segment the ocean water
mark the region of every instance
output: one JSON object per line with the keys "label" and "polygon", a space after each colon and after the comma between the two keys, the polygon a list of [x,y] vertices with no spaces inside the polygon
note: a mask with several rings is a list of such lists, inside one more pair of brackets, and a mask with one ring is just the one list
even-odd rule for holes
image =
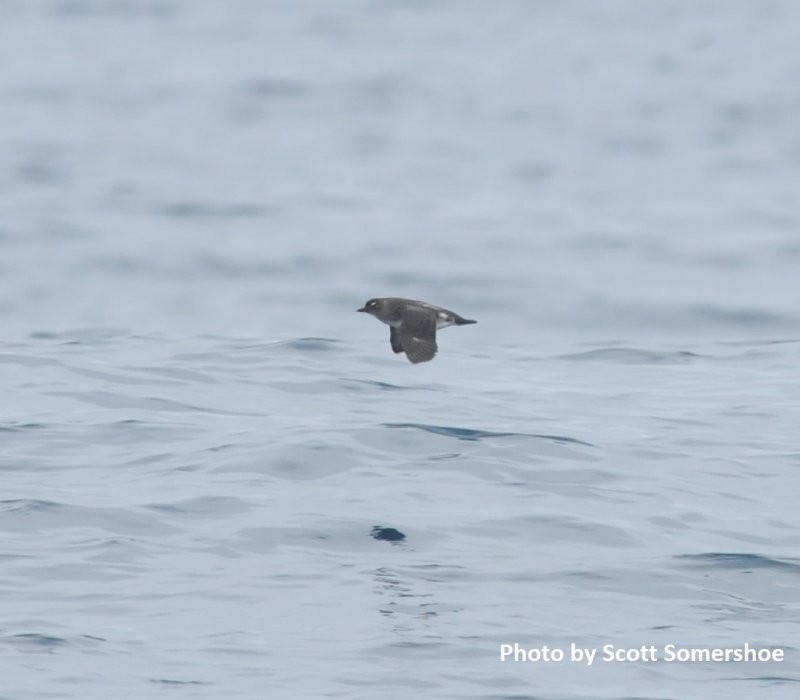
{"label": "ocean water", "polygon": [[[415,698],[492,700],[794,698],[800,693],[800,210],[799,51],[800,4],[789,2],[389,1],[0,0],[0,392],[0,698]],[[391,295],[425,299],[479,321],[440,332],[438,358],[415,367],[390,351],[387,328],[355,310],[369,297]],[[747,644],[773,656],[767,661],[670,660],[668,648],[737,649]],[[593,663],[573,658],[573,647],[598,651]],[[604,660],[606,644],[623,659]]]}

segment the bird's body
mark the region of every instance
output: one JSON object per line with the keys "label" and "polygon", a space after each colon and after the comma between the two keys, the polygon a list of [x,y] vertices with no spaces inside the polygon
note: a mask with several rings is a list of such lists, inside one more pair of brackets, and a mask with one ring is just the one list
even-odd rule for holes
{"label": "bird's body", "polygon": [[410,362],[418,363],[432,360],[438,349],[436,341],[436,330],[454,325],[474,324],[476,321],[464,318],[450,310],[425,302],[400,298],[377,298],[369,300],[359,311],[369,313],[390,327],[390,341],[392,349],[395,353],[405,352]]}

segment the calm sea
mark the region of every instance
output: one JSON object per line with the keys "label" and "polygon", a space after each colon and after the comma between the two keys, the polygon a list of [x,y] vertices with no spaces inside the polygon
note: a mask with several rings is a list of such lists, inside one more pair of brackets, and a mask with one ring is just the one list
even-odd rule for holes
{"label": "calm sea", "polygon": [[[514,1],[0,0],[0,700],[187,698],[429,698],[434,700],[793,699],[800,693],[800,98],[799,3],[784,1]],[[479,324],[441,331],[439,357],[416,367],[390,351],[387,328],[354,310],[375,296],[406,296],[449,307]],[[771,656],[768,661],[669,660],[669,649],[741,649],[747,644]],[[598,652],[592,665],[570,657],[578,647]],[[532,660],[502,659],[509,646]]]}

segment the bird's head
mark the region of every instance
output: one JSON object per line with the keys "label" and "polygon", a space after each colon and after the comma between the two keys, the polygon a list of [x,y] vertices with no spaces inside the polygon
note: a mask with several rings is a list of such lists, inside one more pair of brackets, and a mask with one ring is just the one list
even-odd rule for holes
{"label": "bird's head", "polygon": [[380,312],[383,307],[383,299],[371,299],[365,303],[363,307],[356,310],[359,312],[365,312],[374,315]]}

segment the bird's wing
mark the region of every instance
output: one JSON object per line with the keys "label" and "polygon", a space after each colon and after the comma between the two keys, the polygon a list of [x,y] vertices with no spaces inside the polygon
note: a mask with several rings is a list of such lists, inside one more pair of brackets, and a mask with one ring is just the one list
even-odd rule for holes
{"label": "bird's wing", "polygon": [[394,353],[400,353],[404,351],[399,332],[397,328],[390,326],[390,341],[392,349]]}
{"label": "bird's wing", "polygon": [[436,341],[436,315],[428,310],[408,308],[403,311],[403,321],[398,330],[400,343],[408,358],[413,364],[432,360],[438,349]]}

